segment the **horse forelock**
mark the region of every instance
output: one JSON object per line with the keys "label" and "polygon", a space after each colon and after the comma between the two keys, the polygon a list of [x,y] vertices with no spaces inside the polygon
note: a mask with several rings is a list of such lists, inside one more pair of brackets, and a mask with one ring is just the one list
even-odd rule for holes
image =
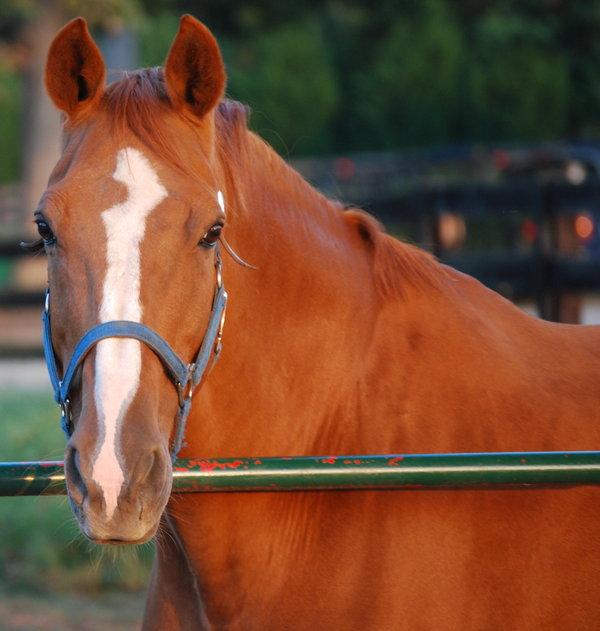
{"label": "horse forelock", "polygon": [[[108,86],[98,106],[102,110],[106,112],[111,134],[117,136],[132,133],[140,142],[158,156],[162,157],[171,165],[188,175],[195,176],[190,167],[189,159],[181,153],[181,138],[175,138],[167,123],[169,117],[177,116],[188,124],[190,141],[197,144],[199,152],[203,149],[194,134],[199,132],[193,121],[176,113],[169,99],[162,66],[124,72],[122,77]],[[215,125],[218,131],[217,144],[225,149],[222,153],[231,161],[236,152],[231,150],[231,144],[238,144],[242,133],[247,130],[247,123],[249,108],[241,103],[225,98],[215,109]],[[94,114],[94,109],[66,122],[67,131],[85,123]]]}

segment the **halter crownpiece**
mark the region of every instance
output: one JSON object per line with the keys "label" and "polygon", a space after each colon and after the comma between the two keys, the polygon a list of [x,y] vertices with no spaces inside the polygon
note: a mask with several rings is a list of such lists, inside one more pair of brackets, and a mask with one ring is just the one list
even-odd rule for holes
{"label": "halter crownpiece", "polygon": [[70,408],[69,393],[76,371],[91,349],[100,341],[107,338],[129,338],[138,340],[150,348],[161,361],[171,381],[177,390],[179,409],[177,417],[171,457],[173,462],[182,446],[187,418],[190,413],[193,393],[204,377],[210,364],[211,369],[216,362],[221,352],[226,305],[228,296],[222,281],[222,266],[219,246],[215,247],[216,286],[210,317],[206,331],[195,361],[188,364],[184,362],[164,339],[157,333],[141,323],[125,320],[115,320],[102,323],[89,329],[77,343],[63,377],[59,377],[55,353],[53,349],[49,308],[50,290],[46,290],[44,310],[42,314],[44,355],[55,398],[61,409],[61,427],[69,439],[72,434],[73,428]]}

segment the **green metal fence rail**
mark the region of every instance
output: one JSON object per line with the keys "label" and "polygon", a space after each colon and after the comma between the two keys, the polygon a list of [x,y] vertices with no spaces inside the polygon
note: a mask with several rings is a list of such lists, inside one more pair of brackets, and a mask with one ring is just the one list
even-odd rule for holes
{"label": "green metal fence rail", "polygon": [[[173,491],[179,493],[204,492],[392,489],[405,490],[447,488],[521,488],[590,485],[600,485],[600,451],[580,451],[576,452],[532,452],[396,455],[194,459],[178,460],[174,466]],[[37,495],[59,495],[65,493],[63,462],[14,462],[0,463],[0,496]]]}

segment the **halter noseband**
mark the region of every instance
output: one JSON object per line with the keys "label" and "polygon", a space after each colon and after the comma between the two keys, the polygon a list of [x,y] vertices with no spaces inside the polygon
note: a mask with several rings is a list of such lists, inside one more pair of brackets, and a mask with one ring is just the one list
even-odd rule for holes
{"label": "halter noseband", "polygon": [[129,338],[136,339],[148,346],[161,361],[178,394],[179,407],[171,456],[174,461],[182,446],[187,418],[191,409],[193,392],[203,379],[210,362],[214,365],[220,354],[227,299],[227,293],[222,282],[222,267],[220,253],[217,245],[215,255],[216,285],[210,318],[201,346],[194,362],[188,364],[184,362],[161,336],[148,327],[138,322],[123,320],[115,320],[102,323],[89,329],[77,343],[62,380],[59,376],[52,340],[49,307],[50,291],[46,289],[45,306],[42,316],[43,328],[43,343],[45,359],[54,392],[54,398],[61,408],[61,426],[68,438],[72,435],[73,428],[70,407],[69,394],[73,379],[78,368],[92,348],[100,341],[107,338]]}

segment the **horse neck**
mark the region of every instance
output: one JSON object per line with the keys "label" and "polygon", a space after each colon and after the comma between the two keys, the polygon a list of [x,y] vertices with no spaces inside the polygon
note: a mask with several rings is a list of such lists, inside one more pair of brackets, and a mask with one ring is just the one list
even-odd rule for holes
{"label": "horse neck", "polygon": [[336,408],[339,399],[355,380],[373,325],[375,296],[367,253],[348,226],[339,207],[314,190],[261,141],[248,132],[236,169],[224,165],[229,219],[225,234],[230,244],[240,256],[258,268],[253,270],[242,267],[224,255],[224,278],[230,297],[224,335],[224,349],[220,361],[205,384],[188,431],[189,452],[239,455],[252,452],[264,455],[311,451],[326,411]]}
{"label": "horse neck", "polygon": [[[404,297],[388,302],[381,311],[371,349],[366,388],[369,393],[368,429],[362,446],[366,452],[425,452],[584,449],[589,431],[580,420],[598,417],[591,394],[600,376],[600,361],[590,358],[592,345],[600,342],[600,328],[566,326],[545,322],[528,315],[472,278],[432,262],[439,282],[407,291]],[[574,398],[572,392],[575,381],[582,395]]]}
{"label": "horse neck", "polygon": [[[226,257],[224,275],[230,297],[222,358],[203,388],[187,437],[192,454],[267,455],[323,453],[492,449],[489,437],[498,432],[502,416],[510,413],[510,400],[524,402],[530,394],[523,388],[553,345],[562,344],[560,334],[530,318],[477,282],[435,262],[427,254],[379,233],[372,253],[336,206],[318,193],[250,133],[239,163],[229,172],[227,194],[234,204],[226,234],[232,246],[259,270],[243,269]],[[451,443],[459,432],[464,443]],[[447,419],[441,431],[438,418]],[[475,434],[480,430],[481,447]],[[501,393],[511,392],[511,400]]]}

